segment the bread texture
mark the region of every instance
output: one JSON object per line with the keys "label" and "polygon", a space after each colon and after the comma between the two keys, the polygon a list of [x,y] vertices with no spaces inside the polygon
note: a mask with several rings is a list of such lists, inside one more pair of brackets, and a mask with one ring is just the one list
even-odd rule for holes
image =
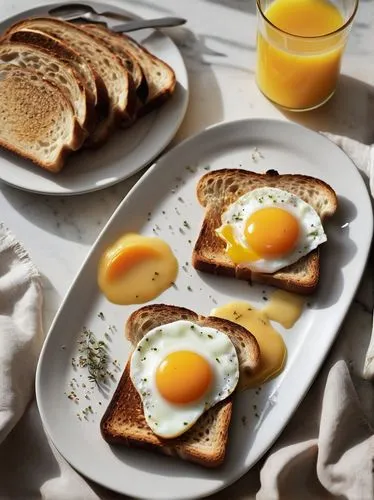
{"label": "bread texture", "polygon": [[10,150],[52,172],[58,172],[63,166],[65,157],[72,151],[80,147],[83,137],[82,130],[77,121],[71,104],[58,87],[47,81],[34,71],[9,64],[0,64],[0,146]]}
{"label": "bread texture", "polygon": [[36,29],[19,28],[19,22],[7,31],[2,39],[2,42],[7,42],[27,44],[33,47],[48,51],[61,61],[70,66],[80,77],[86,88],[86,90],[91,96],[99,116],[105,116],[108,114],[109,104],[108,92],[101,78],[88,62],[75,51],[56,38]]}
{"label": "bread texture", "polygon": [[319,282],[320,269],[319,250],[314,250],[295,263],[272,274],[251,272],[247,267],[233,263],[225,251],[225,242],[217,236],[215,231],[221,224],[221,216],[227,207],[242,195],[254,189],[262,187],[274,187],[293,193],[308,203],[316,210],[322,221],[334,214],[337,208],[337,196],[333,189],[323,181],[312,177],[296,174],[279,175],[274,169],[262,174],[239,169],[222,169],[207,173],[199,181],[197,185],[197,197],[205,212],[203,223],[192,254],[192,264],[198,271],[228,276],[240,279],[272,285],[298,294],[309,294],[314,292]]}
{"label": "bread texture", "polygon": [[77,73],[67,64],[60,60],[51,53],[44,49],[38,49],[27,44],[9,42],[0,44],[0,64],[9,63],[17,66],[31,69],[45,80],[49,81],[59,88],[72,105],[78,122],[82,129],[88,134],[94,115],[94,103],[89,92],[87,92],[84,84]]}
{"label": "bread texture", "polygon": [[87,32],[99,39],[101,43],[105,44],[110,50],[116,54],[131,76],[137,97],[143,102],[146,100],[148,89],[147,83],[141,67],[137,59],[130,53],[126,50],[126,46],[123,42],[123,37],[119,34],[112,31],[106,28],[103,25],[91,24],[84,23],[86,24],[79,24],[83,29],[87,27]]}
{"label": "bread texture", "polygon": [[131,89],[132,81],[127,70],[116,55],[94,37],[76,25],[54,18],[31,18],[20,22],[11,28],[10,33],[22,30],[35,30],[59,40],[69,48],[78,53],[98,74],[106,87],[109,99],[109,106],[108,115],[100,120],[90,138],[90,144],[101,144],[115,126],[117,121],[131,121],[132,113],[132,108],[135,104],[131,98]]}
{"label": "bread texture", "polygon": [[123,49],[140,65],[147,84],[147,90],[145,95],[143,90],[139,96],[141,100],[138,107],[137,114],[141,116],[158,107],[168,99],[173,94],[176,84],[176,80],[175,73],[169,65],[155,56],[128,36],[123,34],[115,34],[103,26],[95,24],[85,24],[84,29],[88,32],[93,32],[101,36],[108,36],[108,33],[116,38]]}
{"label": "bread texture", "polygon": [[[112,444],[119,444],[142,447],[193,462],[197,463],[206,467],[218,467],[224,460],[227,445],[229,428],[232,411],[232,396],[226,399],[205,412],[191,429],[181,436],[171,439],[162,439],[155,435],[147,425],[144,415],[141,400],[130,378],[128,362],[112,399],[101,421],[101,431],[105,440]],[[176,306],[157,304],[144,307],[134,312],[127,321],[125,332],[128,339],[135,345],[149,330],[165,324],[182,319],[204,326],[213,327],[227,334],[235,346],[241,367],[245,375],[256,370],[260,362],[260,352],[256,339],[245,329],[239,325],[220,318],[200,316],[188,309]]]}

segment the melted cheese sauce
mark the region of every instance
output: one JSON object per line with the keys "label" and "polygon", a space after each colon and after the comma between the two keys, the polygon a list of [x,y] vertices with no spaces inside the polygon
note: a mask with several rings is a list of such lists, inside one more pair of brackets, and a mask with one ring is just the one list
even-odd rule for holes
{"label": "melted cheese sauce", "polygon": [[229,320],[241,325],[252,333],[255,337],[259,345],[261,354],[260,365],[256,372],[240,379],[238,387],[240,391],[249,388],[257,387],[280,374],[284,368],[287,357],[287,349],[282,337],[274,328],[270,322],[270,319],[281,324],[286,328],[291,328],[300,316],[304,302],[304,298],[277,289],[272,295],[268,305],[261,310],[256,309],[250,304],[243,301],[233,302],[216,308],[211,311],[210,315],[215,316]]}
{"label": "melted cheese sauce", "polygon": [[128,233],[119,239],[104,252],[99,262],[98,275],[98,284],[102,292],[110,302],[121,305],[140,304],[147,302],[155,298],[172,285],[178,275],[178,262],[168,244],[156,237],[147,237],[132,233]]}
{"label": "melted cheese sauce", "polygon": [[292,328],[295,323],[300,317],[305,301],[305,297],[290,293],[283,290],[276,290],[271,296],[269,303],[261,311],[271,320],[277,322],[287,329]]}

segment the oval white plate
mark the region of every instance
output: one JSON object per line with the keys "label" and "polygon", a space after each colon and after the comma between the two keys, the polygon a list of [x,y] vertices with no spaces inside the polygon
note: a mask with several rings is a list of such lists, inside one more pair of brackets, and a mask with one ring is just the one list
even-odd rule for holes
{"label": "oval white plate", "polygon": [[[36,386],[37,401],[45,429],[62,455],[80,472],[95,481],[116,491],[139,498],[156,499],[190,499],[207,495],[226,486],[244,474],[266,451],[281,432],[308,389],[334,340],[359,283],[367,258],[373,231],[372,209],[364,183],[352,162],[341,150],[323,136],[296,125],[277,121],[245,120],[215,126],[184,142],[166,154],[146,173],[121,204],[107,224],[79,273],[57,315],[44,345],[37,369]],[[64,396],[73,377],[80,383],[86,376],[84,371],[74,372],[70,360],[77,355],[77,335],[84,324],[102,339],[110,324],[118,329],[110,334],[110,352],[123,368],[129,355],[129,346],[123,335],[123,326],[128,316],[136,307],[116,306],[107,302],[96,287],[96,273],[98,260],[105,247],[123,233],[134,230],[146,235],[157,234],[172,245],[181,267],[175,288],[171,287],[156,302],[181,305],[207,315],[216,304],[224,304],[237,298],[261,305],[264,285],[250,287],[245,282],[198,273],[187,264],[203,218],[203,211],[195,197],[196,183],[206,169],[229,168],[242,168],[259,171],[275,168],[281,173],[299,173],[315,176],[331,184],[339,196],[339,211],[327,226],[328,241],[321,249],[321,280],[319,289],[295,326],[286,331],[275,325],[283,334],[288,350],[288,362],[282,375],[264,386],[261,391],[248,391],[235,397],[228,451],[224,466],[217,470],[208,470],[177,459],[155,455],[148,451],[109,446],[100,436],[99,421],[116,385],[112,384],[106,395],[94,390],[90,400],[94,413],[89,415],[88,421],[78,419],[76,413],[87,405],[82,387],[76,389],[81,401],[77,405]],[[99,312],[104,312],[105,320],[98,318]]]}
{"label": "oval white plate", "polygon": [[[177,83],[174,96],[161,107],[138,121],[130,129],[117,131],[100,149],[83,151],[73,154],[68,160],[66,166],[59,174],[52,174],[15,155],[0,149],[0,180],[17,188],[42,194],[57,195],[69,195],[85,193],[105,188],[126,179],[149,164],[171,142],[183,119],[188,105],[188,79],[186,69],[181,54],[171,39],[159,31],[147,29],[129,34],[151,52],[169,64],[175,72]],[[45,15],[50,8],[61,4],[57,3],[37,7],[26,11],[0,22],[0,33],[15,22],[30,16]],[[99,11],[109,10],[135,18],[136,16],[109,4],[96,2],[86,2]]]}

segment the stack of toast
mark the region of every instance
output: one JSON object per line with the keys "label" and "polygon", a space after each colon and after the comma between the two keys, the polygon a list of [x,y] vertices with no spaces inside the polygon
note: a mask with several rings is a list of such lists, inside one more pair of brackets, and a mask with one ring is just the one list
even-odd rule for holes
{"label": "stack of toast", "polygon": [[38,17],[20,21],[9,28],[0,39],[0,115],[2,123],[0,130],[0,145],[52,172],[58,172],[62,169],[69,154],[83,147],[98,147],[106,141],[113,130],[130,126],[140,117],[164,103],[174,92],[176,81],[174,72],[170,66],[152,54],[128,36],[115,33],[103,25],[89,24],[72,24],[56,18]]}

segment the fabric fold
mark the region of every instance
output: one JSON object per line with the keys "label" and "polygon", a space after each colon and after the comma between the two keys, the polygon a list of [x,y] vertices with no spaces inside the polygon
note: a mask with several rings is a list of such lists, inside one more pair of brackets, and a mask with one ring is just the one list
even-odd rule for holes
{"label": "fabric fold", "polygon": [[34,393],[34,378],[37,361],[43,339],[42,322],[42,293],[39,274],[26,251],[22,246],[4,226],[0,224],[0,443],[4,440],[23,414]]}
{"label": "fabric fold", "polygon": [[261,487],[256,500],[325,498],[330,496],[352,500],[371,500],[374,496],[373,466],[374,454],[374,435],[361,407],[346,364],[341,360],[334,364],[329,373],[325,387],[318,438],[285,446],[272,453],[264,464],[260,475]]}

